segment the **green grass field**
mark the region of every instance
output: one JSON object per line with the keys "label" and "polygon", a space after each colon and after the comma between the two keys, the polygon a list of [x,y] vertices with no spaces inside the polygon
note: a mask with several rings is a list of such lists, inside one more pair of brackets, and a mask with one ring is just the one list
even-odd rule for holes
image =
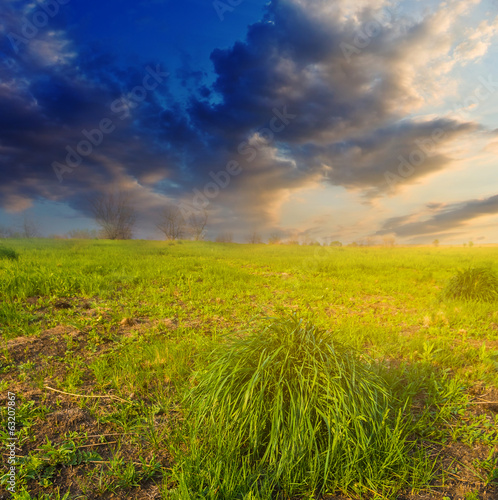
{"label": "green grass field", "polygon": [[498,301],[493,293],[484,300],[454,297],[444,291],[457,273],[470,267],[496,268],[498,248],[340,248],[281,245],[247,245],[192,242],[4,240],[0,245],[14,251],[0,251],[0,298],[2,443],[9,444],[8,416],[15,414],[15,493],[9,492],[9,448],[3,447],[0,498],[29,499],[95,498],[246,499],[376,498],[469,500],[498,498]]}

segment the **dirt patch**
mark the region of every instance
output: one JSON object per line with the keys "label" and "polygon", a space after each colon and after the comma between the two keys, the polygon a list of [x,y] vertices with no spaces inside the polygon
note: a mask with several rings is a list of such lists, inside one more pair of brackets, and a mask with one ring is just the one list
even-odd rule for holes
{"label": "dirt patch", "polygon": [[[142,466],[139,458],[146,460],[154,459],[164,468],[171,466],[171,457],[166,449],[147,451],[143,449],[141,436],[132,431],[126,433],[114,422],[101,423],[101,419],[96,416],[82,404],[82,399],[45,390],[33,389],[23,384],[11,389],[23,398],[24,404],[33,400],[36,407],[45,406],[49,411],[42,417],[36,418],[30,425],[30,439],[24,441],[17,451],[18,458],[25,457],[31,453],[43,457],[43,447],[49,442],[57,449],[65,443],[72,442],[77,450],[86,452],[95,451],[100,455],[100,459],[75,465],[60,463],[54,466],[50,486],[43,487],[38,478],[27,482],[28,492],[33,496],[53,492],[59,487],[61,496],[69,491],[72,498],[80,496],[86,499],[161,499],[160,489],[156,482],[161,483],[160,473],[153,478],[140,482],[140,486],[123,488],[117,484],[112,486],[111,491],[103,491],[99,484],[98,478],[102,475],[105,480],[112,481],[112,475],[109,475],[109,462],[118,457],[125,464],[133,463],[139,472]],[[99,399],[99,415],[112,414],[115,409],[115,402],[110,399]],[[169,425],[169,415],[162,415],[153,420],[158,431]],[[1,491],[0,500],[10,499],[10,493]],[[6,472],[5,462],[0,469],[0,473]]]}
{"label": "dirt patch", "polygon": [[474,413],[478,415],[485,413],[489,413],[494,414],[498,413],[498,389],[491,387],[487,388],[483,387],[478,387],[473,390],[471,390],[471,394],[475,395],[475,400],[473,401]]}
{"label": "dirt patch", "polygon": [[8,341],[2,340],[0,344],[0,349],[7,351],[7,355],[3,354],[5,359],[2,364],[9,361],[18,364],[25,361],[33,361],[42,356],[63,356],[68,347],[62,336],[69,335],[73,340],[78,338],[84,333],[71,327],[61,325],[54,328],[43,331],[39,336],[25,337],[19,337]]}
{"label": "dirt patch", "polygon": [[[430,498],[441,498],[445,496],[454,499],[464,499],[468,493],[479,493],[479,498],[493,500],[498,499],[498,484],[490,484],[486,486],[486,481],[481,478],[486,474],[476,468],[474,464],[479,460],[485,460],[489,454],[489,447],[477,444],[472,447],[462,443],[456,442],[448,445],[441,452],[441,465],[446,471],[447,479],[443,484],[439,481],[434,483],[434,485],[440,493],[440,496]],[[414,499],[419,497],[413,496]]]}

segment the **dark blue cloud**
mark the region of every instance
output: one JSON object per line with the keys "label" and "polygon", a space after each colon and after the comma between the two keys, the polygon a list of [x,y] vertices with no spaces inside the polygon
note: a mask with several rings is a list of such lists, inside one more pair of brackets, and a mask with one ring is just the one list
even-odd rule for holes
{"label": "dark blue cloud", "polygon": [[[0,67],[0,186],[0,206],[13,209],[18,198],[63,200],[84,211],[87,198],[102,191],[135,183],[169,196],[184,197],[210,180],[210,172],[221,170],[231,159],[243,163],[245,174],[233,180],[220,200],[235,207],[247,218],[267,217],[266,207],[281,190],[299,188],[326,166],[330,183],[352,189],[361,189],[375,197],[445,168],[451,159],[439,152],[429,155],[407,176],[398,174],[399,156],[409,158],[434,131],[442,130],[447,141],[479,130],[479,125],[438,118],[422,123],[408,117],[398,104],[406,99],[406,89],[391,64],[392,44],[404,41],[399,24],[389,17],[370,45],[354,58],[346,58],[340,44],[355,37],[357,21],[318,15],[308,5],[288,0],[273,0],[265,9],[260,20],[249,26],[242,40],[216,48],[218,30],[233,35],[233,28],[219,21],[207,2],[138,4],[114,1],[104,4],[92,0],[85,4],[86,18],[77,18],[83,7],[68,5],[49,25]],[[61,184],[52,167],[55,162],[63,166],[70,151],[84,151],[90,134],[100,140],[71,172],[65,172]],[[13,2],[7,10],[6,26],[19,31],[28,3]],[[214,45],[202,48],[201,53],[211,52],[211,66],[203,65],[196,46],[208,37]],[[374,21],[376,13],[369,8],[357,14],[361,22]],[[273,129],[271,140],[256,147],[253,141]],[[395,185],[386,183],[386,171],[398,176]],[[172,15],[176,12],[187,23],[182,28]],[[112,132],[97,132],[104,122]],[[3,40],[2,51],[13,50]],[[209,35],[199,32],[201,25],[207,28]],[[165,22],[173,31],[162,30]],[[209,11],[213,21],[205,21]],[[187,11],[198,7],[198,14]]]}
{"label": "dark blue cloud", "polygon": [[391,218],[385,221],[381,230],[376,233],[377,235],[394,234],[401,237],[424,236],[449,236],[454,235],[450,231],[461,228],[470,223],[475,219],[482,216],[498,214],[498,194],[487,198],[470,200],[452,204],[436,206],[431,204],[430,208],[436,212],[426,220],[421,220],[413,221],[416,214]]}

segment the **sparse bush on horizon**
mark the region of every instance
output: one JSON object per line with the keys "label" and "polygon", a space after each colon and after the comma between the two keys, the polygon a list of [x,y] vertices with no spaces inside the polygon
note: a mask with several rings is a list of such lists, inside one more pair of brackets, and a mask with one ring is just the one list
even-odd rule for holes
{"label": "sparse bush on horizon", "polygon": [[218,234],[215,240],[215,242],[222,243],[232,243],[233,241],[233,233],[229,231],[227,231]]}
{"label": "sparse bush on horizon", "polygon": [[11,227],[0,226],[0,239],[6,239],[11,238],[20,237],[20,233],[16,235],[16,231]]}
{"label": "sparse bush on horizon", "polygon": [[42,236],[38,228],[38,224],[31,218],[25,214],[22,224],[21,224],[16,227],[10,227],[0,226],[0,239],[24,239],[41,238]]}
{"label": "sparse bush on horizon", "polygon": [[94,229],[77,229],[69,231],[66,235],[66,237],[70,239],[98,239],[99,237],[98,231]]}
{"label": "sparse bush on horizon", "polygon": [[278,232],[272,232],[274,233],[270,234],[268,241],[268,244],[273,245],[280,244],[282,241],[282,237],[280,233]]}
{"label": "sparse bush on horizon", "polygon": [[262,239],[261,235],[257,231],[253,231],[248,237],[247,239],[247,243],[252,244],[260,244],[263,242]]}

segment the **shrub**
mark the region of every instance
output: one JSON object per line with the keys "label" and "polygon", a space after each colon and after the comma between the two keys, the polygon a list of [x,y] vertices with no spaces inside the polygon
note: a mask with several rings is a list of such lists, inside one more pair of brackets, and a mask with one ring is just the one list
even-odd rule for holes
{"label": "shrub", "polygon": [[189,395],[191,425],[194,430],[190,440],[191,452],[196,455],[197,464],[185,462],[192,472],[200,467],[207,471],[204,480],[185,471],[183,481],[197,481],[197,485],[189,484],[188,491],[225,488],[220,498],[236,493],[241,495],[240,480],[253,481],[253,488],[278,487],[284,495],[290,495],[338,490],[365,493],[372,490],[393,491],[416,481],[411,475],[410,452],[412,445],[408,443],[401,409],[394,410],[387,385],[370,364],[351,348],[332,339],[329,333],[294,317],[272,321],[262,332],[237,339],[215,352],[208,370],[199,376],[199,383]]}
{"label": "shrub", "polygon": [[6,247],[0,246],[0,259],[4,258],[5,259],[15,260],[18,258],[19,254],[14,250]]}
{"label": "shrub", "polygon": [[498,299],[498,277],[490,267],[471,267],[460,271],[450,279],[444,291],[444,297],[452,299],[460,299],[484,301],[492,301]]}

